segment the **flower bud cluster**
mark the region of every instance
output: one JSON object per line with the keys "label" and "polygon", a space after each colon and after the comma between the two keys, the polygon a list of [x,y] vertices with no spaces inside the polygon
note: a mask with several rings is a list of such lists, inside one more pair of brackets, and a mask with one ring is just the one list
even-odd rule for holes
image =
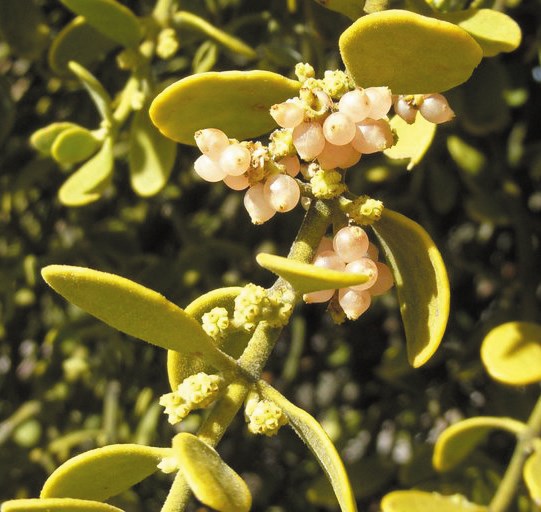
{"label": "flower bud cluster", "polygon": [[288,422],[287,418],[280,407],[279,407],[271,401],[266,399],[260,400],[258,396],[254,393],[250,393],[246,402],[245,411],[245,417],[248,424],[248,429],[251,433],[256,434],[270,436],[276,435],[280,428]]}
{"label": "flower bud cluster", "polygon": [[[332,240],[326,237],[321,242],[316,252],[313,264],[319,267],[335,270],[368,275],[368,280],[364,283],[357,285],[339,289],[337,299],[340,306],[348,319],[353,320],[357,319],[369,308],[373,296],[380,295],[388,291],[393,285],[393,278],[389,267],[385,264],[378,261],[378,250],[376,246],[369,242],[366,232],[359,226],[348,226],[339,230]],[[336,290],[330,289],[304,294],[304,301],[308,303],[327,302],[335,296]]]}
{"label": "flower bud cluster", "polygon": [[230,325],[229,314],[226,308],[220,307],[215,307],[209,312],[202,315],[202,327],[209,336],[217,340],[222,338]]}
{"label": "flower bud cluster", "polygon": [[219,375],[211,375],[201,372],[185,378],[178,386],[177,390],[170,393],[165,394],[160,397],[159,404],[165,408],[165,412],[168,416],[168,421],[173,425],[181,421],[193,410],[207,407],[216,399],[225,380]]}

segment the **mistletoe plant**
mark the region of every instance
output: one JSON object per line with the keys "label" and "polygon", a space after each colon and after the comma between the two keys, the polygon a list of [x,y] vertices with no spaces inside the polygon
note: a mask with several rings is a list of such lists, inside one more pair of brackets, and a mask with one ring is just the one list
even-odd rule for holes
{"label": "mistletoe plant", "polygon": [[[114,144],[125,122],[133,114],[129,160],[134,190],[143,195],[155,194],[168,178],[178,143],[196,145],[203,153],[194,163],[194,171],[207,182],[222,181],[233,190],[244,190],[244,204],[254,224],[268,222],[277,212],[286,213],[301,204],[307,211],[287,257],[260,253],[256,262],[279,277],[268,290],[255,284],[211,290],[182,309],[156,292],[120,276],[80,267],[50,265],[41,272],[46,282],[67,300],[118,330],[168,351],[167,370],[172,391],[159,399],[171,424],[177,425],[196,409],[209,409],[197,434],[177,432],[168,448],[126,444],[101,447],[71,458],[48,477],[38,499],[11,500],[2,505],[2,512],[30,510],[69,511],[119,511],[105,502],[158,470],[175,475],[162,512],[184,511],[192,494],[204,505],[223,512],[250,511],[252,499],[247,484],[220,456],[215,448],[242,407],[250,433],[272,436],[288,424],[306,444],[322,466],[343,512],[356,511],[356,500],[341,458],[321,425],[261,377],[276,342],[298,302],[329,302],[328,310],[336,322],[359,319],[374,298],[396,285],[411,366],[418,367],[427,362],[441,343],[449,312],[449,284],[441,255],[422,226],[383,205],[378,199],[350,192],[345,169],[354,174],[363,155],[382,151],[391,158],[408,159],[410,169],[422,159],[434,136],[436,125],[453,119],[454,113],[441,93],[466,81],[483,57],[514,49],[520,41],[520,30],[509,17],[495,11],[477,8],[441,14],[426,4],[414,6],[423,13],[389,9],[363,16],[349,1],[329,2],[329,7],[357,19],[340,37],[340,50],[347,71],[328,71],[319,79],[309,64],[296,65],[296,81],[268,71],[201,72],[178,81],[158,93],[148,68],[153,56],[163,57],[176,52],[174,22],[191,23],[210,31],[207,25],[186,13],[172,11],[170,2],[159,2],[151,18],[143,20],[112,0],[62,0],[79,16],[57,41],[52,60],[75,74],[89,91],[103,120],[95,132],[66,122],[49,126],[33,135],[34,145],[64,165],[87,161],[64,183],[59,196],[66,205],[83,205],[100,198],[111,178]],[[90,57],[73,62],[68,43],[73,37],[84,37],[83,26],[125,47],[119,62],[132,74],[115,104],[99,81],[84,67]],[[538,412],[528,427],[508,420],[469,420],[446,432],[436,449],[436,465],[445,469],[464,456],[474,442],[463,443],[464,432],[501,426],[517,433],[529,431],[528,447],[536,445],[537,452],[526,463],[528,485],[538,497]],[[448,497],[407,491],[388,495],[382,503],[384,511],[485,510],[459,496]],[[214,33],[214,38],[234,46],[249,59],[253,52],[239,41]],[[273,130],[267,144],[255,139]],[[379,248],[367,238],[370,229]],[[380,249],[387,264],[379,260]]]}

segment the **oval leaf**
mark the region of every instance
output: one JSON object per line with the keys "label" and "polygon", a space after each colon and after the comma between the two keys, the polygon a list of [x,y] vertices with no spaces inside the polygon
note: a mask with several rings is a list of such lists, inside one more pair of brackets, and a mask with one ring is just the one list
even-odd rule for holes
{"label": "oval leaf", "polygon": [[432,512],[436,511],[441,512],[488,512],[488,508],[471,503],[467,499],[460,495],[443,496],[439,494],[413,490],[406,490],[404,491],[395,491],[388,494],[384,497],[381,503],[382,512]]}
{"label": "oval leaf", "polygon": [[204,504],[220,512],[249,512],[252,501],[250,492],[246,484],[239,475],[224,462],[215,450],[192,434],[186,433],[176,435],[173,441],[173,449],[179,460],[180,469],[194,495]]}
{"label": "oval leaf", "polygon": [[503,52],[510,52],[515,50],[520,44],[522,36],[520,26],[511,18],[507,15],[494,9],[480,9],[472,8],[467,10],[445,13],[437,16],[441,19],[457,25],[468,32],[476,41],[482,49],[485,57],[491,57]]}
{"label": "oval leaf", "polygon": [[39,151],[45,155],[50,156],[52,146],[57,137],[66,130],[80,126],[76,124],[68,122],[56,122],[35,131],[31,136],[30,139],[31,144]]}
{"label": "oval leaf", "polygon": [[449,315],[450,297],[449,283],[445,266],[442,257],[429,235],[419,224],[396,212],[385,209],[381,218],[372,227],[380,242],[387,261],[392,271],[396,285],[402,318],[406,335],[409,362],[415,367],[419,367],[428,361],[437,349],[443,336]]}
{"label": "oval leaf", "polygon": [[128,156],[131,184],[136,193],[143,197],[147,197],[157,194],[165,185],[170,175],[175,161],[177,145],[172,141],[162,136],[150,121],[147,108],[144,108],[135,113],[131,126],[129,154]]}
{"label": "oval leaf", "polygon": [[281,408],[287,417],[291,426],[316,457],[332,486],[339,503],[342,512],[357,512],[355,497],[343,463],[332,442],[320,424],[308,413],[290,402],[274,388],[263,381],[259,381],[258,387],[263,396]]}
{"label": "oval leaf", "polygon": [[277,127],[269,112],[270,107],[296,95],[300,86],[299,82],[288,79],[278,74],[266,71],[228,71],[202,73],[185,78],[171,85],[155,98],[150,108],[150,118],[164,135],[180,143],[195,145],[194,134],[197,130],[211,127],[221,129],[229,136],[240,140],[259,136]]}
{"label": "oval leaf", "polygon": [[80,162],[90,157],[100,146],[100,141],[88,130],[82,127],[76,126],[62,131],[55,139],[51,147],[51,156],[59,163],[68,165]]}
{"label": "oval leaf", "polygon": [[436,125],[425,120],[422,115],[417,115],[414,124],[407,124],[400,116],[396,115],[390,120],[390,126],[396,133],[398,137],[397,143],[390,148],[385,150],[384,153],[387,157],[394,159],[410,159],[406,170],[410,170],[421,161],[431,144],[436,131]]}
{"label": "oval leaf", "polygon": [[32,511],[53,512],[123,512],[122,510],[114,506],[99,502],[67,498],[52,498],[50,499],[23,499],[4,502],[1,507],[1,512],[28,512]]}
{"label": "oval leaf", "polygon": [[102,447],[78,455],[70,459],[55,470],[46,481],[40,494],[41,498],[51,498],[60,497],[104,501],[130,488],[158,470],[157,466],[164,457],[171,456],[171,449],[151,447],[133,444],[121,444]]}
{"label": "oval leaf", "polygon": [[59,191],[59,198],[62,203],[67,206],[83,206],[99,199],[104,189],[108,186],[113,170],[114,161],[113,152],[113,139],[107,138],[99,152],[84,164],[64,182]]}
{"label": "oval leaf", "polygon": [[372,86],[389,86],[394,94],[431,93],[445,91],[466,81],[482,59],[482,50],[473,38],[464,30],[451,23],[423,16],[412,12],[400,10],[387,10],[363,16],[350,26],[340,37],[339,45],[344,63],[357,85],[365,87]]}
{"label": "oval leaf", "polygon": [[177,306],[158,293],[132,281],[116,275],[85,268],[52,264],[41,271],[46,282],[57,292],[72,303],[120,331],[163,348],[191,354],[192,357],[205,356],[211,364],[221,364],[217,368],[230,367],[228,358],[214,347],[212,340],[204,331],[199,323]]}
{"label": "oval leaf", "polygon": [[495,379],[503,383],[520,386],[541,382],[541,324],[526,322],[507,322],[491,330],[484,339],[481,348],[481,358],[489,374]]}
{"label": "oval leaf", "polygon": [[[197,298],[184,309],[186,313],[199,322],[203,314],[216,307],[224,307],[231,315],[234,310],[234,301],[243,287],[227,287],[211,291]],[[191,357],[176,351],[168,351],[167,366],[169,381],[172,390],[176,390],[179,384],[187,377],[199,372],[212,373],[212,368],[202,360]],[[240,330],[231,333],[221,339],[212,341],[218,348],[227,354],[236,359],[241,355],[251,337],[251,333]]]}
{"label": "oval leaf", "polygon": [[523,477],[529,492],[532,499],[538,506],[541,505],[541,444],[537,444],[536,450],[534,452],[526,461],[523,471]]}
{"label": "oval leaf", "polygon": [[76,14],[84,17],[87,23],[104,35],[126,47],[136,47],[142,36],[141,26],[137,18],[130,9],[114,0],[60,0],[64,5]]}
{"label": "oval leaf", "polygon": [[477,445],[482,442],[485,438],[492,430],[497,429],[505,430],[517,436],[526,428],[525,424],[521,422],[510,418],[488,417],[475,417],[458,422],[445,429],[436,442],[433,455],[433,465],[436,470],[444,472],[450,470],[462,462]]}
{"label": "oval leaf", "polygon": [[289,282],[298,293],[306,293],[329,289],[338,289],[365,283],[371,278],[368,274],[364,275],[355,273],[332,270],[278,256],[265,253],[260,253],[255,257],[258,264],[264,268],[271,271]]}

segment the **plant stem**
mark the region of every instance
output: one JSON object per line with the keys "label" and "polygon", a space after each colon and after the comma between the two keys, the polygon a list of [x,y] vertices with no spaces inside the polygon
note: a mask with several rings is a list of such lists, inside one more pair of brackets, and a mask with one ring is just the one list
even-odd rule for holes
{"label": "plant stem", "polygon": [[517,445],[515,449],[509,465],[499,486],[488,508],[490,512],[505,512],[509,507],[516,493],[521,480],[524,463],[533,450],[533,441],[541,435],[541,396],[540,396],[531,414],[527,424],[527,428],[519,435]]}
{"label": "plant stem", "polygon": [[190,490],[182,473],[179,471],[176,475],[165,502],[162,507],[161,512],[182,512],[190,498],[191,494]]}

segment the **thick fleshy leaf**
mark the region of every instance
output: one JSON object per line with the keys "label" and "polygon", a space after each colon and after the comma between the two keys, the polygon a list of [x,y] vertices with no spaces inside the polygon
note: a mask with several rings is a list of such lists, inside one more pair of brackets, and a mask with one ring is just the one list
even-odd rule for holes
{"label": "thick fleshy leaf", "polygon": [[69,73],[68,63],[74,60],[86,68],[91,67],[94,63],[99,61],[117,45],[116,42],[102,34],[86,22],[85,17],[79,16],[74,19],[60,31],[51,44],[48,55],[49,66],[57,73],[64,75]]}
{"label": "thick fleshy leaf", "polygon": [[407,490],[403,491],[395,491],[388,494],[384,497],[381,503],[382,512],[482,512],[488,512],[487,507],[471,503],[464,497],[458,494],[454,495],[446,496],[435,493],[413,490]]}
{"label": "thick fleshy leaf", "polygon": [[56,122],[37,130],[31,135],[30,140],[31,144],[39,151],[45,155],[50,156],[52,146],[58,136],[64,131],[76,127],[80,127],[77,124],[68,122]]}
{"label": "thick fleshy leaf", "polygon": [[113,139],[107,138],[104,142],[99,152],[86,162],[66,180],[59,190],[59,197],[61,202],[67,206],[83,206],[99,199],[104,189],[108,186],[113,170],[114,161],[113,150]]}
{"label": "thick fleshy leaf", "polygon": [[541,382],[541,324],[529,322],[509,322],[498,326],[490,331],[483,340],[481,351],[481,357],[484,365],[491,377],[501,382],[512,385],[521,386]]}
{"label": "thick fleshy leaf", "polygon": [[157,466],[164,457],[171,456],[171,448],[159,448],[133,444],[120,444],[102,447],[85,452],[70,459],[55,470],[46,481],[40,494],[41,498],[74,498],[99,501],[103,501],[124,491],[146,478],[158,470]]}
{"label": "thick fleshy leaf", "polygon": [[365,4],[365,0],[314,0],[319,4],[330,10],[343,14],[353,20],[355,20],[359,18],[365,14],[363,8]]}
{"label": "thick fleshy leaf", "polygon": [[380,242],[387,261],[392,271],[396,285],[406,336],[409,362],[416,368],[427,362],[437,349],[443,336],[449,315],[450,297],[449,283],[445,266],[440,253],[429,235],[419,224],[396,212],[385,209],[381,218],[372,227]]}
{"label": "thick fleshy leaf", "polygon": [[339,271],[323,268],[310,264],[303,263],[275,255],[264,253],[260,253],[255,257],[258,264],[264,268],[271,271],[289,282],[298,293],[307,293],[315,291],[330,289],[337,289],[362,284],[369,280],[370,276],[366,275]]}
{"label": "thick fleshy leaf", "polygon": [[195,145],[194,134],[197,130],[211,127],[221,129],[229,136],[240,140],[258,136],[268,132],[277,127],[269,112],[270,107],[296,95],[300,86],[299,82],[294,81],[275,73],[267,71],[228,71],[203,73],[186,77],[168,87],[154,99],[150,109],[150,118],[164,135],[180,143]]}
{"label": "thick fleshy leaf", "polygon": [[[259,390],[265,398],[273,402],[282,409],[288,419],[291,426],[313,453],[331,483],[340,506],[342,512],[357,512],[355,497],[344,465],[332,442],[320,424],[308,413],[290,402],[274,388],[263,381],[259,381],[258,386]],[[362,481],[357,484],[362,486]]]}
{"label": "thick fleshy leaf", "polygon": [[226,464],[215,450],[192,434],[186,433],[180,433],[173,440],[173,448],[175,455],[179,460],[180,470],[183,474],[190,488],[200,502],[220,512],[249,512],[252,501],[250,492],[246,484],[234,470]]}
{"label": "thick fleshy leaf", "polygon": [[212,365],[218,363],[220,368],[229,366],[227,357],[215,348],[211,339],[204,331],[198,322],[177,306],[158,293],[132,281],[116,275],[85,268],[61,265],[50,265],[41,271],[46,282],[56,291],[70,302],[120,331],[166,349],[187,353],[194,357],[206,357]]}
{"label": "thick fleshy leaf", "polygon": [[100,146],[101,142],[88,130],[79,126],[75,126],[62,131],[55,139],[51,147],[51,155],[57,162],[68,165],[80,162],[85,160],[95,153]]}
{"label": "thick fleshy leaf", "polygon": [[93,26],[97,30],[104,35],[126,47],[135,47],[141,39],[142,35],[141,27],[137,18],[132,11],[120,3],[114,0],[60,0],[64,5],[76,14],[84,17],[89,25]]}
{"label": "thick fleshy leaf", "polygon": [[120,509],[108,504],[99,502],[68,498],[52,498],[50,499],[21,499],[4,502],[0,508],[1,512],[28,512],[32,511],[43,512],[124,512]]}
{"label": "thick fleshy leaf", "polygon": [[171,173],[175,161],[177,146],[173,141],[162,136],[150,121],[147,108],[144,108],[135,113],[131,126],[130,135],[129,160],[130,178],[132,187],[140,196],[147,197],[157,194],[165,185]]}
{"label": "thick fleshy leaf", "polygon": [[[232,315],[234,308],[234,301],[243,287],[227,287],[213,290],[197,298],[185,308],[185,312],[199,322],[204,314],[216,307],[223,307]],[[212,367],[201,360],[176,351],[168,351],[167,365],[169,381],[172,390],[176,390],[179,384],[188,376],[201,372],[212,373]],[[251,333],[240,330],[229,334],[221,339],[212,341],[219,349],[236,359],[241,355],[251,337]]]}
{"label": "thick fleshy leaf", "polygon": [[466,81],[482,59],[482,50],[475,40],[464,30],[454,24],[402,10],[386,10],[361,17],[341,35],[339,45],[343,60],[357,85],[365,87],[372,86],[389,86],[394,94],[429,93],[445,91]]}
{"label": "thick fleshy leaf", "polygon": [[396,131],[398,138],[397,143],[390,148],[385,150],[384,153],[387,157],[394,159],[409,159],[407,170],[411,170],[416,165],[420,162],[430,147],[436,131],[436,125],[425,120],[421,115],[417,115],[414,124],[407,124],[400,116],[396,115],[390,121],[391,128]]}
{"label": "thick fleshy leaf", "polygon": [[538,441],[534,453],[530,455],[525,464],[523,470],[523,477],[531,497],[534,502],[539,506],[541,505],[541,442]]}
{"label": "thick fleshy leaf", "polygon": [[526,428],[525,424],[511,418],[489,417],[474,417],[456,423],[445,429],[436,442],[433,455],[433,465],[436,470],[444,472],[452,469],[463,461],[486,437],[492,430],[499,429],[507,431],[517,436]]}
{"label": "thick fleshy leaf", "polygon": [[520,27],[512,18],[505,14],[494,9],[480,9],[472,8],[467,10],[451,12],[438,15],[440,19],[453,23],[467,31],[477,42],[481,47],[485,57],[495,56],[501,52],[510,52],[515,50],[520,44],[522,35]]}

